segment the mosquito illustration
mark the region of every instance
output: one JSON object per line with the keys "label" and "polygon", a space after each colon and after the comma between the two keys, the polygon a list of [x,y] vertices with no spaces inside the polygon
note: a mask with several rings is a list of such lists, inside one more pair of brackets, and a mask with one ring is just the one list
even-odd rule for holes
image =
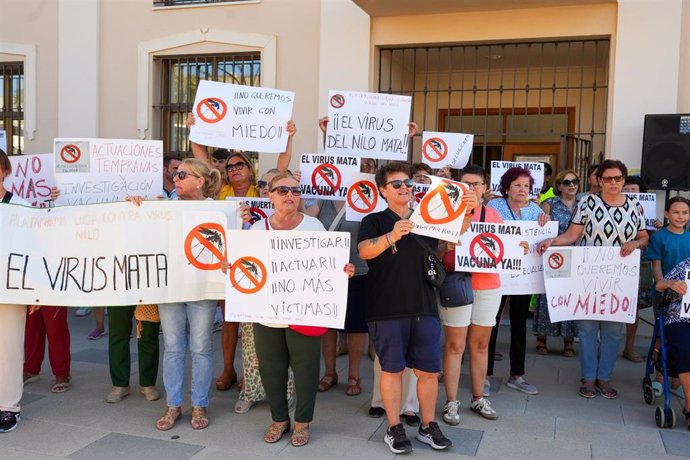
{"label": "mosquito illustration", "polygon": [[213,99],[208,99],[208,103],[216,109],[220,111],[221,107],[219,102]]}
{"label": "mosquito illustration", "polygon": [[[331,180],[331,183],[335,183],[336,181],[335,173],[334,172],[330,165],[325,165],[321,168],[321,172]],[[322,192],[319,188],[318,193],[321,194],[329,194],[332,190],[333,194],[335,191],[330,184],[323,185],[325,179],[322,179],[318,185],[320,189],[320,187],[326,187],[327,190]]]}
{"label": "mosquito illustration", "polygon": [[[249,260],[244,259],[240,259],[239,262],[246,270],[248,272],[254,275],[257,280],[259,277],[259,269],[256,263]],[[235,282],[239,283],[242,280],[247,278],[245,274],[244,270],[241,270],[242,274],[240,278]]]}
{"label": "mosquito illustration", "polygon": [[495,241],[492,238],[484,236],[479,237],[486,247],[491,249],[495,251],[497,249]]}
{"label": "mosquito illustration", "polygon": [[[353,204],[361,202],[363,196],[367,198],[370,203],[372,202],[372,192],[371,188],[364,183],[362,182],[357,184],[357,188],[360,193],[354,195],[352,200]],[[365,207],[369,207],[366,204]]]}
{"label": "mosquito illustration", "polygon": [[[461,189],[457,186],[449,183],[445,183],[444,186],[445,192],[452,203],[453,209],[456,209],[456,206],[459,200],[462,195]],[[437,210],[442,207],[446,208],[442,199],[431,209],[429,209],[429,213]],[[447,212],[451,212],[450,208]]]}
{"label": "mosquito illustration", "polygon": [[430,144],[434,146],[437,150],[442,151],[444,150],[442,145],[439,141],[435,139],[431,139],[430,141],[429,139]]}
{"label": "mosquito illustration", "polygon": [[[200,234],[210,243],[214,246],[218,248],[221,253],[223,252],[224,244],[223,237],[220,231],[214,230],[199,226],[197,228]],[[201,255],[205,251],[209,250],[205,245],[200,242],[196,242],[192,248],[193,251],[200,244],[201,249],[194,257],[198,260]]]}

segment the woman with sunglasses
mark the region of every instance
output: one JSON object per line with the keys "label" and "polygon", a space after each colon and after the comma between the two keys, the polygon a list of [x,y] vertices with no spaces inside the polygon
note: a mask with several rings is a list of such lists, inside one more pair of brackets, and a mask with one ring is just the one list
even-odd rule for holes
{"label": "woman with sunglasses", "polygon": [[[321,336],[305,335],[282,324],[256,324],[254,326],[254,337],[261,378],[269,401],[273,423],[269,426],[263,439],[268,443],[278,442],[291,428],[287,397],[288,377],[288,369],[293,368],[296,394],[295,424],[290,443],[297,447],[307,444],[309,440],[309,424],[313,418],[319,376]],[[267,219],[255,223],[250,230],[325,231],[323,225],[315,218],[306,215],[298,211],[301,190],[299,182],[289,173],[282,173],[273,177],[269,184],[269,196],[275,208],[274,214]],[[354,266],[348,263],[343,270],[351,277],[354,273]]]}
{"label": "woman with sunglasses", "polygon": [[[627,167],[621,161],[608,159],[600,164],[595,174],[602,191],[596,194],[591,194],[581,200],[567,230],[554,239],[548,239],[539,244],[538,250],[541,255],[551,246],[566,246],[574,244],[579,240],[582,246],[606,246],[621,247],[621,256],[628,256],[636,249],[645,248],[649,240],[641,205],[636,199],[624,194],[622,190],[627,174]],[[577,320],[580,343],[580,362],[582,377],[582,384],[578,392],[582,397],[593,398],[599,393],[605,398],[612,399],[617,397],[617,391],[611,387],[610,382],[622,336],[622,324],[610,321],[586,320]]]}
{"label": "woman with sunglasses", "polygon": [[[219,190],[217,199],[224,200],[229,197],[246,197],[255,198],[260,196],[261,192],[257,185],[253,166],[248,156],[240,152],[229,153],[225,165],[225,170],[221,172],[225,183]],[[223,330],[221,339],[223,354],[223,370],[221,374],[216,380],[215,384],[218,391],[229,391],[238,381],[234,363],[239,334],[239,322],[223,322]],[[276,169],[282,172],[287,171],[292,156],[292,145],[296,128],[294,123],[291,119],[287,124],[286,129],[288,136],[286,150],[278,155]],[[191,141],[191,147],[194,157],[205,162],[214,167],[209,161],[207,147]],[[192,126],[196,123],[194,114],[189,112],[186,122],[187,126]],[[239,410],[246,412],[251,407],[244,404]],[[224,317],[225,301],[221,299],[220,304]]]}
{"label": "woman with sunglasses", "polygon": [[[544,212],[550,216],[551,220],[558,222],[558,235],[563,234],[567,230],[568,226],[580,200],[577,198],[580,182],[579,177],[573,169],[568,169],[557,173],[554,182],[554,192],[556,196],[545,200],[541,205]],[[567,321],[556,323],[551,323],[545,294],[538,294],[537,303],[533,324],[533,332],[537,334],[537,342],[536,349],[538,354],[547,354],[547,337],[563,337],[564,346],[563,355],[567,357],[575,357],[575,352],[573,346],[574,338],[578,334],[576,321]]]}

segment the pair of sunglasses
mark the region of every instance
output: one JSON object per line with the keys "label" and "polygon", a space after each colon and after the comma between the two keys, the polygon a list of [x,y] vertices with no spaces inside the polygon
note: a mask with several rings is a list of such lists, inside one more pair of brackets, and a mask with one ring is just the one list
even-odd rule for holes
{"label": "pair of sunglasses", "polygon": [[411,179],[406,179],[404,180],[394,180],[390,181],[385,184],[384,183],[384,187],[390,184],[394,189],[400,189],[404,184],[407,188],[411,188],[414,186],[415,182]]}
{"label": "pair of sunglasses", "polygon": [[579,179],[575,179],[571,180],[564,180],[559,183],[567,187],[572,186],[578,186],[580,183]]}
{"label": "pair of sunglasses", "polygon": [[189,176],[196,177],[201,177],[199,176],[185,171],[181,171],[177,170],[173,175],[173,180],[176,176],[179,180],[183,180]]}
{"label": "pair of sunglasses", "polygon": [[266,181],[260,180],[258,181],[257,182],[257,186],[259,189],[263,189],[267,187],[268,186],[268,182]]}
{"label": "pair of sunglasses", "polygon": [[226,166],[226,170],[229,171],[233,171],[240,170],[246,166],[246,162],[238,162],[236,163],[228,163]]}
{"label": "pair of sunglasses", "polygon": [[292,187],[286,186],[277,186],[270,190],[270,192],[275,192],[280,196],[285,196],[289,193],[290,193],[294,196],[300,196],[301,194],[301,187],[297,186]]}
{"label": "pair of sunglasses", "polygon": [[615,183],[619,183],[624,181],[625,177],[621,175],[616,176],[602,177],[601,176],[601,181],[604,183],[614,184]]}

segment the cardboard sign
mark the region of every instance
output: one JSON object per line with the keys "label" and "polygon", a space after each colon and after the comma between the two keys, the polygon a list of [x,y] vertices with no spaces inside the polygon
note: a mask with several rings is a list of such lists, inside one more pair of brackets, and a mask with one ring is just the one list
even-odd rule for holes
{"label": "cardboard sign", "polygon": [[226,200],[231,201],[235,201],[239,203],[245,204],[250,207],[251,219],[248,224],[251,225],[261,220],[266,219],[274,213],[274,207],[269,198],[259,198],[237,197],[227,197]]}
{"label": "cardboard sign", "polygon": [[451,166],[451,168],[460,169],[466,166],[472,153],[473,141],[473,135],[460,133],[428,132],[424,130],[423,134],[422,149],[423,162],[429,165],[433,168],[442,168],[446,166]]}
{"label": "cardboard sign", "polygon": [[456,243],[460,237],[460,230],[468,207],[462,201],[463,195],[469,191],[466,184],[442,178],[431,176],[432,182],[429,188],[409,219],[415,224],[413,233]]}
{"label": "cardboard sign", "polygon": [[630,323],[634,323],[636,318],[639,277],[640,251],[636,250],[627,257],[620,256],[620,247],[598,247],[577,246],[573,247],[550,247],[543,256],[545,286],[550,318],[552,323],[570,320],[598,320]]}
{"label": "cardboard sign", "polygon": [[48,207],[51,203],[50,194],[52,186],[57,186],[55,178],[53,160],[53,155],[49,154],[40,154],[38,155],[18,155],[10,156],[9,159],[12,166],[12,173],[5,178],[4,185],[6,189],[29,202],[31,206],[43,208]]}
{"label": "cardboard sign", "polygon": [[656,230],[656,227],[654,227],[654,222],[657,218],[656,197],[656,193],[630,193],[626,192],[625,194],[635,198],[639,201],[642,207],[647,229],[650,230]]}
{"label": "cardboard sign", "polygon": [[[690,319],[690,290],[682,297],[680,313],[680,317]],[[685,277],[685,282],[690,286],[690,270],[687,270]]]}
{"label": "cardboard sign", "polygon": [[412,201],[412,209],[416,209],[419,204],[428,191],[431,184],[423,184],[415,183],[413,190],[413,194],[414,198]]}
{"label": "cardboard sign", "polygon": [[554,221],[547,222],[542,228],[537,222],[531,221],[522,221],[512,223],[521,227],[521,240],[527,242],[529,247],[527,255],[523,256],[522,261],[522,268],[520,272],[501,274],[501,291],[503,295],[537,294],[545,292],[543,272],[543,261],[541,256],[537,252],[537,245],[544,240],[548,238],[555,238],[558,234],[558,223]]}
{"label": "cardboard sign", "polygon": [[9,156],[9,152],[7,150],[7,144],[6,133],[4,130],[0,130],[0,149],[6,153]]}
{"label": "cardboard sign", "polygon": [[380,159],[406,161],[409,142],[408,133],[411,105],[411,96],[347,91],[330,91],[328,111],[329,120],[326,136],[325,154],[357,156]]}
{"label": "cardboard sign", "polygon": [[460,244],[455,250],[456,259],[455,266],[456,271],[465,271],[487,273],[502,273],[521,272],[524,255],[524,249],[519,245],[522,240],[522,227],[514,223],[507,223],[503,224],[482,222],[472,222],[469,229],[460,237]]}
{"label": "cardboard sign", "polygon": [[386,201],[380,196],[378,188],[375,182],[375,175],[362,173],[357,173],[352,176],[352,182],[348,189],[346,200],[346,212],[345,217],[347,221],[359,222],[368,214],[382,211],[386,209],[387,205]]}
{"label": "cardboard sign", "polygon": [[491,161],[491,191],[495,193],[499,193],[499,186],[501,178],[508,169],[515,167],[521,167],[529,170],[534,180],[534,184],[530,194],[530,198],[538,198],[544,182],[544,164],[536,162],[519,162],[497,161]]}
{"label": "cardboard sign", "polygon": [[350,234],[345,232],[256,231],[228,231],[228,259],[232,265],[226,278],[226,321],[304,325],[343,328],[346,313],[348,277],[342,268],[349,262]]}
{"label": "cardboard sign", "polygon": [[254,87],[202,80],[198,85],[193,108],[195,123],[190,130],[190,140],[202,145],[232,149],[274,153],[285,152],[288,138],[286,127],[287,123],[292,117],[292,111],[295,94],[291,92],[259,87]]}
{"label": "cardboard sign", "polygon": [[101,306],[168,303],[206,299],[222,299],[224,295],[224,278],[218,261],[226,255],[227,242],[224,234],[228,224],[225,214],[216,211],[218,202],[238,213],[234,203],[206,201],[149,201],[138,207],[130,203],[111,203],[94,206],[66,206],[42,209],[10,205],[0,206],[0,233],[12,236],[11,242],[5,238],[0,244],[0,295],[4,303],[67,306]]}
{"label": "cardboard sign", "polygon": [[303,154],[300,157],[301,186],[303,198],[315,198],[327,200],[344,200],[347,195],[348,188],[352,180],[353,175],[360,172],[360,159],[356,157],[346,156]]}
{"label": "cardboard sign", "polygon": [[148,199],[153,199],[160,194],[163,186],[163,141],[148,140],[103,139],[54,139],[55,178],[61,193],[57,205],[73,205],[123,201],[128,196],[142,196]]}

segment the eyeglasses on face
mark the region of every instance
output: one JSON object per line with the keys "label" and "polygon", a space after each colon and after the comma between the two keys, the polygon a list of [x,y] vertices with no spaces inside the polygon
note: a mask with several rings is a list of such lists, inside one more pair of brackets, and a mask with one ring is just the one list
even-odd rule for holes
{"label": "eyeglasses on face", "polygon": [[246,166],[246,163],[242,161],[234,163],[228,163],[226,166],[226,170],[229,171],[236,171],[240,170]]}
{"label": "eyeglasses on face", "polygon": [[393,180],[388,182],[384,184],[384,187],[390,184],[394,189],[400,189],[404,184],[407,188],[411,188],[413,187],[415,182],[411,179],[407,179],[403,180]]}
{"label": "eyeglasses on face", "polygon": [[189,176],[196,177],[200,177],[200,176],[184,171],[177,170],[173,175],[173,180],[176,176],[179,180],[183,180]]}
{"label": "eyeglasses on face", "polygon": [[259,180],[258,182],[257,180],[257,186],[259,189],[263,189],[268,187],[268,182],[263,180]]}
{"label": "eyeglasses on face", "polygon": [[466,183],[470,188],[471,189],[475,189],[487,185],[483,182],[466,182]]}
{"label": "eyeglasses on face", "polygon": [[570,180],[562,180],[559,185],[563,185],[567,187],[574,186],[578,186],[580,183],[579,179],[574,179]]}
{"label": "eyeglasses on face", "polygon": [[287,186],[277,186],[270,190],[271,193],[275,192],[280,196],[285,196],[289,193],[290,193],[294,196],[300,196],[301,194],[301,187],[299,186],[295,186],[291,187]]}
{"label": "eyeglasses on face", "polygon": [[604,183],[612,184],[616,183],[620,183],[624,181],[624,179],[625,179],[623,175],[619,175],[615,176],[601,177],[601,181]]}

